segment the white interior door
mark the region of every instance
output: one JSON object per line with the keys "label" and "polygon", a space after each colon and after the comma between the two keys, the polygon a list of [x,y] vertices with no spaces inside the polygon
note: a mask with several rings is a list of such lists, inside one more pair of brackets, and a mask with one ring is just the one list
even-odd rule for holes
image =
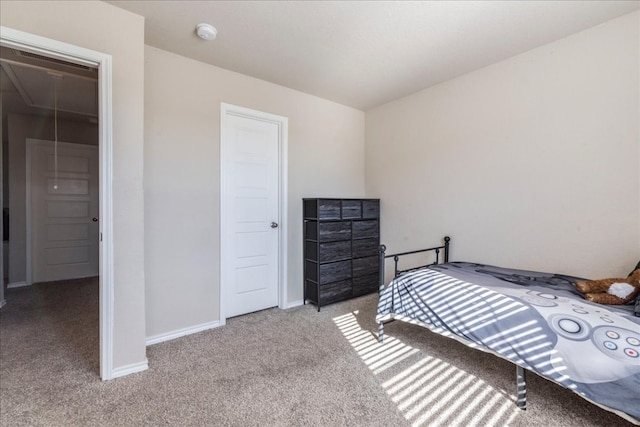
{"label": "white interior door", "polygon": [[224,142],[225,146],[223,180],[223,229],[224,237],[223,278],[224,313],[227,318],[272,307],[278,306],[279,282],[279,154],[280,126],[276,123],[228,113],[224,120]]}
{"label": "white interior door", "polygon": [[30,194],[31,240],[31,282],[40,282],[94,276],[99,275],[99,229],[98,216],[99,208],[98,147],[80,144],[58,143],[57,156],[57,178],[56,174],[56,160],[53,141],[29,140],[30,152],[30,181],[29,190]]}

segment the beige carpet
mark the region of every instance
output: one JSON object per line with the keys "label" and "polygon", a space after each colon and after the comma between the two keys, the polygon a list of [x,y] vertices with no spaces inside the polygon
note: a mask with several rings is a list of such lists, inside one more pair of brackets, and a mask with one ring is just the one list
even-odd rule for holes
{"label": "beige carpet", "polygon": [[514,405],[515,369],[511,364],[415,326],[396,322],[386,326],[388,341],[381,347],[374,338],[375,294],[324,308],[319,314],[312,305],[286,310],[272,309],[228,320],[227,326],[148,347],[149,371],[102,383],[98,377],[98,292],[96,279],[89,279],[36,285],[30,288],[9,289],[6,294],[8,305],[0,311],[0,426],[183,426],[470,426],[626,426],[630,423],[587,402],[571,392],[534,375],[529,375],[529,410],[520,412]]}

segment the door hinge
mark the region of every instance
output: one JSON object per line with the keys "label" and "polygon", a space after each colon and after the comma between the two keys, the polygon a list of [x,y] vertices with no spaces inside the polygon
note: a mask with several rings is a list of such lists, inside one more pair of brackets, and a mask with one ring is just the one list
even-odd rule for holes
{"label": "door hinge", "polygon": [[102,235],[103,237],[102,232],[100,232],[100,242],[102,242],[103,238],[102,239]]}

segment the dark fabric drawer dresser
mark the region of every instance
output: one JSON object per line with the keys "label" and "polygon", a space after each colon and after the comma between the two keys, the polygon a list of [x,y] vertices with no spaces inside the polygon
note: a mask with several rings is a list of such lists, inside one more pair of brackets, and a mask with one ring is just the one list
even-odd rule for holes
{"label": "dark fabric drawer dresser", "polygon": [[319,311],[321,306],[378,291],[378,250],[380,242],[380,206],[379,199],[356,199],[304,198],[303,202],[304,274],[304,302],[309,301],[317,305]]}

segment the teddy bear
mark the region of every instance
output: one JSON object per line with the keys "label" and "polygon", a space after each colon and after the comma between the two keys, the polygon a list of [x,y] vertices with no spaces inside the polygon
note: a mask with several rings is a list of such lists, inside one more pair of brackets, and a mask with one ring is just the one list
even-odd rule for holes
{"label": "teddy bear", "polygon": [[584,294],[585,298],[590,301],[602,304],[618,305],[625,304],[635,298],[640,292],[640,268],[632,272],[630,276],[626,278],[615,278],[586,281],[576,281],[575,284],[577,290]]}

